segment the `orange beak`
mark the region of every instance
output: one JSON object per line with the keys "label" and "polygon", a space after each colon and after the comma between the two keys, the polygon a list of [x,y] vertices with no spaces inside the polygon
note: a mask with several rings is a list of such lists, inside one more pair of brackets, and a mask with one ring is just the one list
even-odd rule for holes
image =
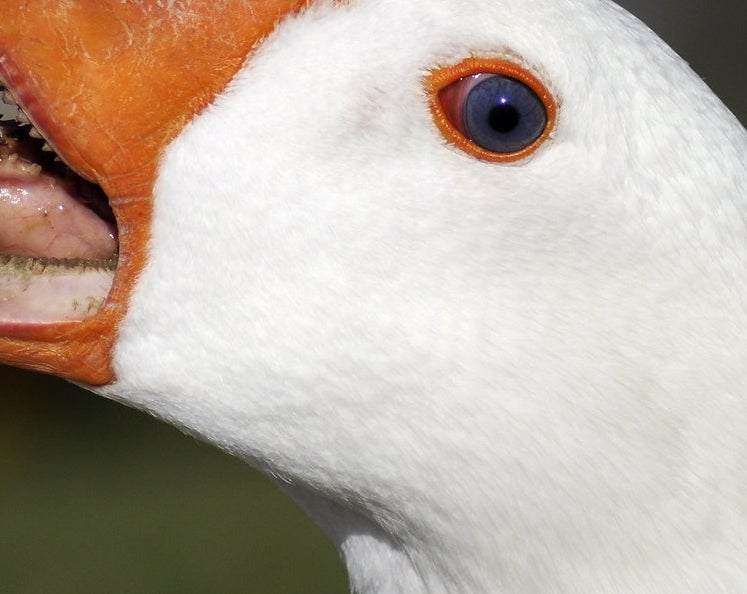
{"label": "orange beak", "polygon": [[308,0],[196,0],[123,2],[119,0],[6,0],[0,24],[0,77],[29,118],[56,152],[77,173],[102,187],[110,202],[119,229],[119,260],[107,301],[95,315],[79,321],[37,324],[0,323],[0,363],[38,370],[88,384],[101,385],[114,381],[111,356],[120,321],[126,313],[129,296],[147,257],[154,180],[162,151],[182,128],[226,86],[254,48],[286,14],[302,9]]}

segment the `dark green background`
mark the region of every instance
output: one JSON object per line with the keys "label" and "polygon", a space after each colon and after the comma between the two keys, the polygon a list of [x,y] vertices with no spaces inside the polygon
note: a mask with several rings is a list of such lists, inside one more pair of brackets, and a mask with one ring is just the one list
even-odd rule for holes
{"label": "dark green background", "polygon": [[[258,592],[345,593],[347,583],[335,553],[324,536],[273,485],[239,462],[141,414],[90,395],[57,380],[0,368],[0,594],[44,593],[78,594]],[[747,120],[747,94],[744,84],[744,63],[747,56],[747,4],[739,0],[629,0],[622,4],[637,14],[687,58],[743,121]]]}

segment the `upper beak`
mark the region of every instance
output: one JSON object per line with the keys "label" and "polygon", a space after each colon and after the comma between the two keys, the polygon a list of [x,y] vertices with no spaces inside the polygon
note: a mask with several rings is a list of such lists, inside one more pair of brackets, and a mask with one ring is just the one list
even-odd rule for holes
{"label": "upper beak", "polygon": [[34,125],[60,157],[80,175],[100,185],[109,199],[119,229],[119,260],[108,300],[95,316],[79,321],[42,324],[0,324],[0,362],[43,371],[85,383],[99,385],[113,382],[112,349],[136,279],[146,260],[152,207],[152,192],[161,153],[182,128],[228,84],[252,50],[286,14],[302,9],[307,0],[142,0],[136,3],[113,0],[6,0],[0,25],[0,77]]}

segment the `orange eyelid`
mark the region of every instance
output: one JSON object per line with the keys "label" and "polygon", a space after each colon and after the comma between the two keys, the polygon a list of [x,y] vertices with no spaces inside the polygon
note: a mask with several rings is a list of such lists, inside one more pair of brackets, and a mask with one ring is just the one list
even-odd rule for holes
{"label": "orange eyelid", "polygon": [[[476,58],[472,57],[464,60],[456,65],[440,68],[431,72],[427,77],[425,83],[435,124],[447,140],[465,152],[482,160],[503,163],[519,161],[532,153],[547,140],[556,125],[558,110],[557,102],[541,81],[531,72],[515,63],[502,59]],[[545,108],[547,116],[547,124],[542,134],[531,145],[517,152],[503,154],[491,152],[477,145],[458,130],[456,126],[451,122],[439,97],[440,92],[450,85],[461,79],[479,73],[491,73],[510,77],[519,80],[533,90],[541,100]]]}

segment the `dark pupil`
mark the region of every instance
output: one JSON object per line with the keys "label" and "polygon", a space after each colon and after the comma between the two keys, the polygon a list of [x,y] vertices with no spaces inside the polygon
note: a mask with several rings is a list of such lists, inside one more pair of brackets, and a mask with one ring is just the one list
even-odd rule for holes
{"label": "dark pupil", "polygon": [[493,107],[490,111],[488,118],[490,126],[496,131],[500,133],[507,133],[515,129],[519,122],[520,116],[518,110],[508,103],[503,103]]}

